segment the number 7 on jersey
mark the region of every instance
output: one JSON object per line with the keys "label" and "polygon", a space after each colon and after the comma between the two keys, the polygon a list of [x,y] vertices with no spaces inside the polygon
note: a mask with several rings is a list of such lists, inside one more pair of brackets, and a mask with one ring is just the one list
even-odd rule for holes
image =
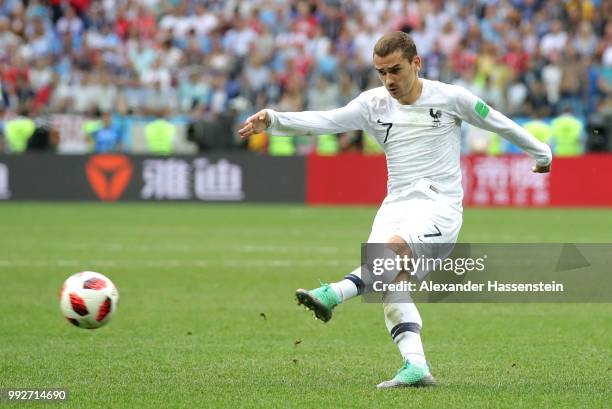
{"label": "number 7 on jersey", "polygon": [[379,120],[378,118],[377,123],[383,125],[387,127],[386,131],[386,135],[383,143],[386,143],[388,138],[390,129],[391,129],[393,124],[391,123],[387,123],[381,122],[380,118]]}

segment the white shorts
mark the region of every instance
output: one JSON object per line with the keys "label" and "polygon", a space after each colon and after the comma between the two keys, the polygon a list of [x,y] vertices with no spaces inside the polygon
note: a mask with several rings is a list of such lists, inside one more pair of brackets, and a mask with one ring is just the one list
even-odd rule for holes
{"label": "white shorts", "polygon": [[[410,245],[414,258],[422,257],[429,258],[447,258],[457,240],[462,223],[462,212],[445,203],[425,198],[414,198],[395,202],[383,203],[377,212],[368,241],[368,243],[387,243],[390,237],[397,235]],[[422,279],[429,271],[415,271],[418,278]]]}

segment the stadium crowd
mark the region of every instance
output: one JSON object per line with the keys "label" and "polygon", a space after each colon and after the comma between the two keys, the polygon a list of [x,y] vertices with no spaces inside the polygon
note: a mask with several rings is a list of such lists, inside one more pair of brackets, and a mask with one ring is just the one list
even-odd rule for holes
{"label": "stadium crowd", "polygon": [[214,122],[230,117],[230,125],[265,106],[287,111],[331,109],[345,104],[364,89],[380,86],[371,59],[373,45],[384,31],[401,30],[411,33],[423,60],[422,76],[464,86],[510,117],[546,118],[569,112],[581,119],[594,112],[612,112],[612,0],[426,0],[255,0],[251,1],[151,0],[3,0],[0,5],[0,67],[1,83],[0,114],[8,118],[15,115],[40,118],[56,113],[91,115],[96,111],[121,116],[195,116]]}

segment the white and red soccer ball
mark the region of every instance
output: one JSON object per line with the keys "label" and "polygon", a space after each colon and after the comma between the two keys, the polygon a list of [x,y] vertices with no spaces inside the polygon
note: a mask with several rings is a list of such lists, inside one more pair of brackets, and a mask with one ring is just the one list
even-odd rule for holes
{"label": "white and red soccer ball", "polygon": [[89,271],[85,271],[70,276],[63,284],[60,294],[60,307],[63,314],[68,321],[79,328],[88,329],[94,329],[105,325],[116,311],[119,295],[117,289],[110,279],[99,273]]}

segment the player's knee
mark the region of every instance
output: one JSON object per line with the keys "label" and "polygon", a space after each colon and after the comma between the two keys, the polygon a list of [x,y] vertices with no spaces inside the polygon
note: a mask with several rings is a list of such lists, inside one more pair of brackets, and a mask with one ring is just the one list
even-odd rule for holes
{"label": "player's knee", "polygon": [[392,235],[387,241],[386,246],[390,249],[395,253],[403,257],[412,257],[412,252],[408,244],[404,240],[404,239],[397,235]]}

